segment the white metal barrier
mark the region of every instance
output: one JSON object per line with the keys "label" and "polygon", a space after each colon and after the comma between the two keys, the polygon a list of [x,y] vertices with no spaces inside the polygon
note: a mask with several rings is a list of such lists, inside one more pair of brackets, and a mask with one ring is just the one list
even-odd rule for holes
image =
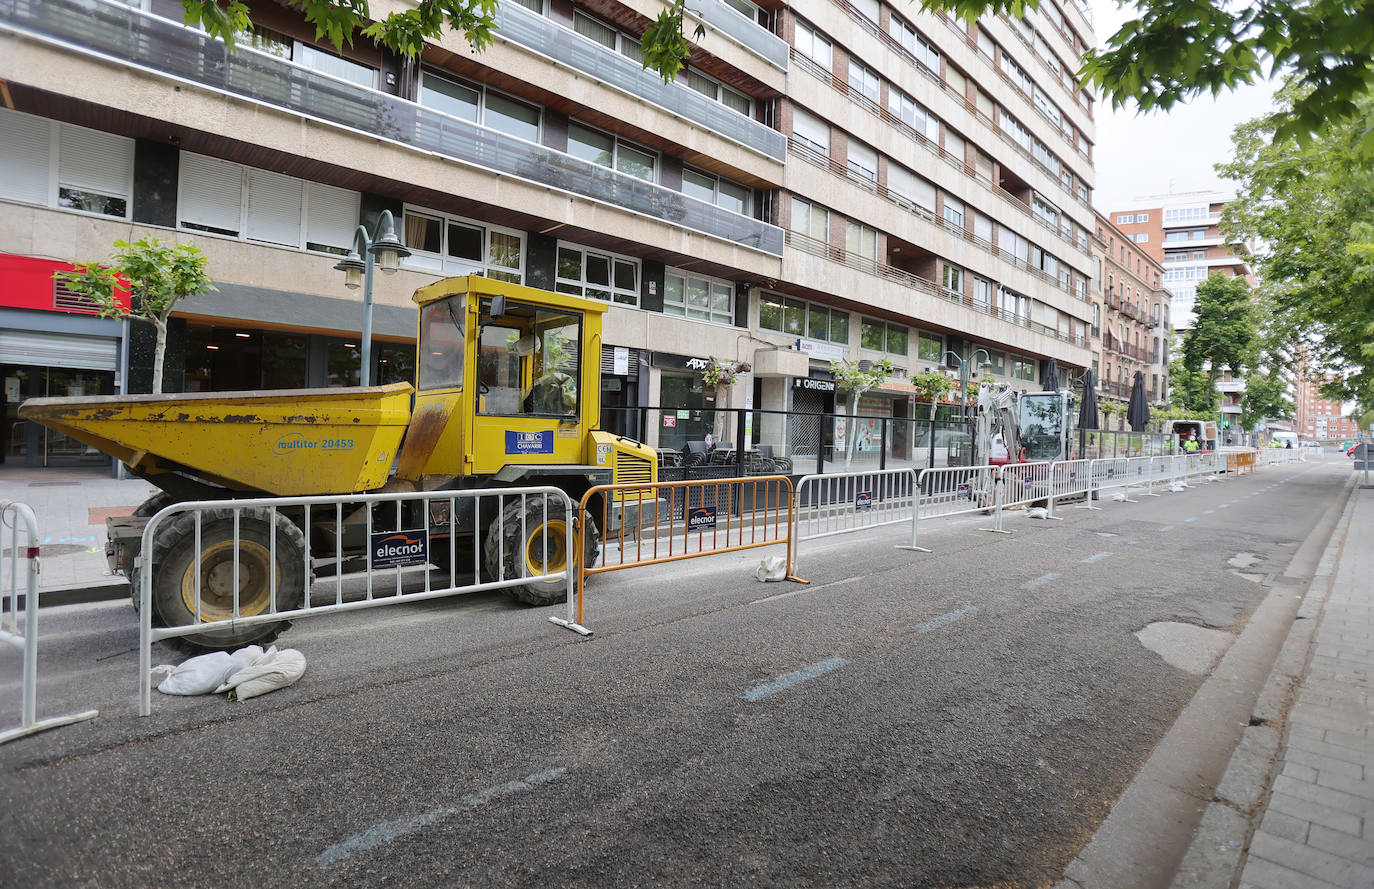
{"label": "white metal barrier", "polygon": [[1085,502],[1079,505],[1084,508],[1097,509],[1091,505],[1092,491],[1091,459],[1077,459],[1065,461],[1057,461],[1052,464],[1052,488],[1048,506],[1047,518],[1058,519],[1054,514],[1056,499],[1073,496],[1083,496]]}
{"label": "white metal barrier", "polygon": [[[568,618],[549,618],[565,626],[574,622],[574,580],[577,574],[573,501],[559,487],[534,487],[187,502],[171,505],[153,516],[145,527],[134,576],[140,601],[140,716],[151,713],[151,645],[156,641],[173,637],[203,635],[211,644],[224,639],[227,631],[312,616],[527,585],[531,576],[564,589]],[[345,537],[365,543],[364,597],[344,599]],[[321,603],[313,591],[312,550],[323,546],[322,536],[333,533],[327,550],[334,553],[334,593]],[[154,586],[186,612],[184,623],[153,627]],[[434,572],[425,571],[423,590],[404,591],[402,569],[428,563],[447,568],[447,585],[434,586]],[[486,539],[473,541],[470,582],[460,584],[459,529],[488,529]],[[447,530],[446,547],[430,548],[430,530],[436,526]],[[484,549],[495,552],[496,577],[490,577],[491,561],[483,559]],[[386,592],[375,587],[378,578],[388,580]],[[302,529],[310,529],[314,546],[308,545]],[[241,601],[245,588],[253,595],[250,602]],[[332,520],[333,532],[319,526]]]}
{"label": "white metal barrier", "polygon": [[[49,729],[91,719],[98,715],[97,710],[38,720],[36,714],[37,707],[38,633],[40,556],[37,523],[31,508],[27,504],[0,499],[0,640],[18,649],[22,654],[21,707],[20,726],[0,733],[0,744]],[[23,595],[23,616],[19,615],[19,598]]]}
{"label": "white metal barrier", "polygon": [[794,571],[799,573],[800,541],[849,533],[869,528],[910,522],[911,542],[898,548],[930,552],[916,545],[918,516],[917,477],[915,469],[903,468],[804,476],[797,484],[795,491],[795,537],[798,544],[794,557]]}
{"label": "white metal barrier", "polygon": [[996,533],[1011,533],[1002,528],[1002,515],[1005,508],[1013,506],[1026,506],[1042,500],[1048,500],[1052,492],[1052,462],[1029,462],[1003,465],[997,470],[996,501],[993,527],[982,529]]}
{"label": "white metal barrier", "polygon": [[[917,525],[920,519],[980,512],[994,508],[996,499],[996,466],[990,465],[979,466],[928,468],[920,472],[917,483],[920,495]],[[913,535],[913,545],[917,539]]]}

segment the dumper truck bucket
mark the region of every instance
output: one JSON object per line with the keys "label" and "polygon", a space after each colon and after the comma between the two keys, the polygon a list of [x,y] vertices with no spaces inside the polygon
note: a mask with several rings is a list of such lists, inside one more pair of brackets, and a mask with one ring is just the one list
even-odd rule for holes
{"label": "dumper truck bucket", "polygon": [[404,382],[384,386],[296,390],[50,398],[30,399],[21,406],[19,415],[76,439],[124,462],[135,473],[149,477],[168,472],[182,472],[236,490],[291,496],[364,492],[383,486],[409,420],[412,387]]}

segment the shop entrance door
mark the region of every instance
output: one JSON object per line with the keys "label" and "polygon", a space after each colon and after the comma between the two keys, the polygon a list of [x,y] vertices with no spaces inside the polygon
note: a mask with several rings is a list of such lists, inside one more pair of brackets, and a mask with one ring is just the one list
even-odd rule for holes
{"label": "shop entrance door", "polygon": [[18,409],[23,400],[35,397],[75,397],[113,394],[114,372],[66,368],[2,365],[0,371],[4,386],[3,435],[4,460],[8,465],[45,466],[100,465],[108,462],[110,458],[94,448],[68,436],[18,417]]}

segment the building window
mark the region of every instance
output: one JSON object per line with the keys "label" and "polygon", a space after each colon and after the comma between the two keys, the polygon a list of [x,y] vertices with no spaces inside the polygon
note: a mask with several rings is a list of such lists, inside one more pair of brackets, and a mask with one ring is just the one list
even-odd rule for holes
{"label": "building window", "polygon": [[918,33],[914,27],[898,16],[894,15],[890,18],[889,35],[916,58],[917,62],[939,77],[940,72],[940,53]]}
{"label": "building window", "polygon": [[933,142],[939,142],[939,121],[935,116],[905,93],[894,87],[889,87],[888,100],[889,113],[908,125],[918,133]]}
{"label": "building window", "polygon": [[465,120],[532,142],[538,142],[541,109],[476,85],[465,83],[426,69],[422,74],[418,103],[442,113]]}
{"label": "building window", "polygon": [[963,270],[956,266],[947,263],[943,265],[943,274],[942,283],[945,290],[953,295],[961,297],[963,292]]}
{"label": "building window", "polygon": [[687,70],[687,85],[698,92],[719,102],[737,112],[747,116],[752,115],[752,99],[748,95],[731,88],[696,70]]}
{"label": "building window", "polygon": [[1164,210],[1164,221],[1166,225],[1172,223],[1187,222],[1206,219],[1209,215],[1209,206],[1199,206],[1168,209]]}
{"label": "building window", "polygon": [[830,128],[826,123],[798,108],[793,108],[793,134],[794,142],[800,149],[823,158],[829,158]]}
{"label": "building window", "polygon": [[348,253],[359,218],[359,193],[182,151],[178,211],[179,227],[272,244],[341,255]]}
{"label": "building window", "polygon": [[1017,144],[1028,151],[1031,149],[1032,139],[1028,130],[1003,109],[998,116],[999,127]]}
{"label": "building window", "polygon": [[1006,375],[1006,357],[1003,352],[984,347],[986,354],[986,359],[992,367],[986,369],[986,372],[1001,376]]}
{"label": "building window", "polygon": [[921,331],[918,335],[918,360],[925,362],[930,362],[938,364],[943,361],[944,347],[944,341],[941,335]]}
{"label": "building window", "polygon": [[760,295],[759,312],[759,329],[845,345],[849,345],[850,327],[850,317],[847,312],[817,304],[765,292]]}
{"label": "building window", "polygon": [[402,239],[413,254],[402,261],[404,266],[447,276],[473,274],[514,283],[522,283],[523,232],[489,226],[483,223],[426,210],[421,211],[407,207],[404,212]]}
{"label": "building window", "polygon": [[973,279],[973,300],[976,306],[985,309],[992,305],[994,297],[994,285],[989,281],[976,276]]}
{"label": "building window", "polygon": [[798,20],[795,26],[795,46],[798,52],[821,67],[828,73],[832,67],[832,44],[826,37],[806,23]]}
{"label": "building window", "polygon": [[748,216],[752,211],[752,188],[697,170],[685,168],[683,172],[683,193],[739,214]]}
{"label": "building window", "polygon": [[665,274],[664,299],[664,313],[724,324],[732,324],[734,317],[733,287],[727,282],[693,275],[674,269],[668,269]]}
{"label": "building window", "polygon": [[570,122],[568,133],[568,153],[584,160],[651,182],[656,182],[656,155],[609,134]]}
{"label": "building window", "polygon": [[235,43],[279,58],[289,60],[309,69],[373,89],[377,89],[378,73],[376,69],[344,58],[331,51],[321,49],[259,26],[254,26],[249,29],[236,32]]}
{"label": "building window", "polygon": [[943,219],[951,226],[962,230],[964,223],[964,207],[962,203],[946,194],[943,198]]}
{"label": "building window", "polygon": [[1148,233],[1136,233],[1131,236],[1134,243],[1148,243],[1149,239]]}
{"label": "building window", "polygon": [[1032,93],[1031,79],[1024,69],[1013,60],[1004,50],[999,61],[1000,68],[1008,77],[1014,85],[1024,93],[1028,95]]}
{"label": "building window", "polygon": [[1013,356],[1011,360],[1011,376],[1016,379],[1033,382],[1035,381],[1035,362],[1031,359],[1026,358],[1019,356]]}
{"label": "building window", "polygon": [[869,318],[863,318],[861,328],[861,348],[885,353],[905,358],[908,353],[908,341],[909,331],[907,327]]}
{"label": "building window", "polygon": [[853,178],[857,178],[867,186],[876,186],[877,180],[878,155],[874,149],[851,139],[847,151],[847,169]]}
{"label": "building window", "polygon": [[639,306],[639,264],[638,260],[584,248],[577,245],[560,242],[558,248],[556,290],[563,293],[594,298],[631,306]]}
{"label": "building window", "polygon": [[877,233],[875,229],[866,225],[847,219],[846,226],[846,250],[852,256],[857,256],[876,262],[876,251]]}
{"label": "building window", "polygon": [[791,215],[791,230],[811,238],[828,244],[828,211],[824,208],[799,198],[793,197]]}
{"label": "building window", "polygon": [[880,80],[876,72],[851,58],[849,66],[849,87],[852,93],[863,96],[876,105],[880,102]]}
{"label": "building window", "polygon": [[0,198],[120,218],[129,218],[132,191],[134,142],[130,139],[0,108]]}

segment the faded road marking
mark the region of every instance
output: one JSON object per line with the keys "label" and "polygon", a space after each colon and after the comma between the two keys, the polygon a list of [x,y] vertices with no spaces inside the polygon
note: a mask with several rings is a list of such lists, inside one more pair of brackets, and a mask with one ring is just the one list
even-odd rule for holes
{"label": "faded road marking", "polygon": [[1031,589],[1039,586],[1049,581],[1060,577],[1059,572],[1050,572],[1032,580],[1024,584],[1024,589]]}
{"label": "faded road marking", "polygon": [[1212,514],[1216,511],[1212,509],[1208,509],[1204,511],[1204,514]]}
{"label": "faded road marking", "polygon": [[1101,552],[1085,558],[1080,561],[1086,564],[1095,562],[1108,557],[1114,553],[1107,551],[1105,552]]}
{"label": "faded road marking", "polygon": [[916,630],[923,633],[949,625],[965,616],[977,612],[977,607],[969,606],[936,617],[916,626]]}
{"label": "faded road marking", "polygon": [[1160,533],[1169,531],[1174,529],[1176,527],[1173,525],[1167,525],[1158,529]]}
{"label": "faded road marking", "polygon": [[316,859],[317,864],[332,864],[353,855],[419,831],[443,819],[470,811],[496,799],[543,784],[561,777],[567,770],[561,767],[539,772],[465,796],[456,804],[436,808],[419,815],[382,822],[339,843],[326,848]]}
{"label": "faded road marking", "polygon": [[775,601],[799,595],[805,592],[813,592],[818,590],[850,583],[864,579],[864,576],[857,576],[815,586],[803,587],[787,592],[752,600],[750,604]]}
{"label": "faded road marking", "polygon": [[847,659],[839,657],[808,666],[742,692],[740,697],[748,701],[756,701],[773,694],[793,687],[803,682],[823,675],[850,663]]}
{"label": "faded road marking", "polygon": [[1189,523],[1197,521],[1197,517],[1190,517],[1185,519],[1185,523]]}

